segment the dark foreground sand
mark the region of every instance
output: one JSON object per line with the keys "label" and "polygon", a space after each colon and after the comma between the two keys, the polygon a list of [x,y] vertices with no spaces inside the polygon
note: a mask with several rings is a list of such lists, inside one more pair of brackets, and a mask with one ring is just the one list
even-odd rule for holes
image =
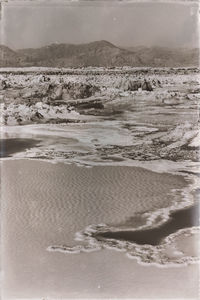
{"label": "dark foreground sand", "polygon": [[67,254],[46,251],[47,247],[54,244],[75,244],[74,234],[91,224],[98,224],[103,222],[109,224],[120,224],[131,218],[134,214],[170,206],[175,200],[170,192],[171,189],[180,189],[186,186],[187,182],[181,177],[168,174],[159,174],[139,168],[121,167],[102,167],[86,168],[69,165],[47,163],[36,161],[19,160],[3,162],[2,176],[3,192],[2,206],[3,212],[2,236],[3,286],[3,299],[18,298],[38,298],[47,297],[55,299],[80,298],[144,298],[148,299],[179,298],[198,298],[198,291],[199,269],[197,265],[192,265],[179,267],[159,268],[155,266],[143,266],[128,258],[122,253],[105,249],[97,252],[76,254]]}

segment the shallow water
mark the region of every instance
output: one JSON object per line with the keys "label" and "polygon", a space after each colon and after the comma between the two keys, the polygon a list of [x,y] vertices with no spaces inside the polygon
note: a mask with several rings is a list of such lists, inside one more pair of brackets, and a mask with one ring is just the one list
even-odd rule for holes
{"label": "shallow water", "polygon": [[0,158],[6,157],[10,157],[14,154],[18,152],[21,152],[27,149],[29,149],[35,147],[41,142],[33,139],[24,138],[26,139],[20,138],[14,138],[8,139],[8,138],[6,139],[0,139]]}
{"label": "shallow water", "polygon": [[162,225],[152,229],[132,231],[127,231],[103,232],[93,236],[97,239],[113,239],[122,240],[135,243],[140,245],[144,245],[146,244],[154,246],[162,243],[163,239],[181,229],[188,228],[195,226],[199,226],[199,203],[188,208],[176,211],[171,213],[169,217],[170,217],[168,221],[163,224]]}
{"label": "shallow water", "polygon": [[[66,287],[62,286],[63,295],[71,292],[74,286],[67,283],[70,276],[76,282],[80,275],[75,271],[69,271],[70,260],[76,265],[80,259],[75,255],[73,259],[70,255],[56,254],[45,250],[51,245],[66,243],[72,247],[76,245],[75,234],[90,224],[96,224],[104,222],[113,226],[123,222],[134,215],[155,210],[172,205],[174,201],[181,201],[181,194],[174,195],[169,192],[172,188],[181,189],[188,184],[182,177],[168,174],[159,174],[139,168],[121,167],[100,167],[86,168],[73,165],[53,164],[41,162],[22,160],[14,161],[4,162],[3,169],[3,196],[5,200],[3,204],[3,257],[5,284],[4,289],[8,295],[29,296],[31,290],[34,296],[43,295],[60,294],[58,287],[60,285],[59,281],[66,282]],[[96,269],[96,278],[103,276],[102,269]],[[86,258],[82,257],[83,266]],[[134,225],[141,225],[142,219],[139,223]],[[90,253],[84,255],[90,256]],[[88,296],[92,290],[88,292]]]}

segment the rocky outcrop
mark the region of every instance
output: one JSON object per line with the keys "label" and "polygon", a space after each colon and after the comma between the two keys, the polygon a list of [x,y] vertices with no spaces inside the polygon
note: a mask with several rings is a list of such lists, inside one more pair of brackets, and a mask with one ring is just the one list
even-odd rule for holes
{"label": "rocky outcrop", "polygon": [[71,100],[82,99],[90,98],[91,96],[95,96],[96,93],[100,91],[99,87],[91,84],[81,83],[76,82],[72,83],[71,82],[65,83],[59,83],[42,81],[41,83],[37,83],[25,86],[20,84],[15,86],[9,83],[9,80],[1,80],[0,85],[0,93],[6,104],[12,103],[14,99],[16,103],[26,103],[27,105],[31,105],[38,102],[49,103],[47,104],[55,105],[59,103],[64,103]]}
{"label": "rocky outcrop", "polygon": [[64,123],[70,120],[75,120],[79,118],[79,114],[70,107],[66,105],[53,106],[42,102],[37,102],[30,106],[26,104],[16,104],[5,105],[1,106],[1,112],[0,110],[1,118],[1,125],[22,125],[34,123],[47,123],[53,119],[60,119],[59,123]]}
{"label": "rocky outcrop", "polygon": [[99,88],[90,84],[78,83],[74,83],[70,84],[70,82],[66,87],[67,91],[68,91],[70,96],[74,99],[83,99],[88,98],[92,96],[101,89],[99,89]]}
{"label": "rocky outcrop", "polygon": [[5,80],[0,80],[0,90],[4,90],[8,88],[9,86],[8,82]]}
{"label": "rocky outcrop", "polygon": [[32,99],[36,98],[40,99],[46,97],[44,96],[48,96],[48,93],[50,89],[50,85],[36,85],[34,86],[25,88],[20,91],[22,99]]}
{"label": "rocky outcrop", "polygon": [[[117,87],[123,90],[124,91],[135,91],[140,90],[153,91],[153,83],[148,80],[135,80],[127,78],[125,78],[119,83]],[[155,86],[155,83],[154,84]]]}
{"label": "rocky outcrop", "polygon": [[80,99],[85,99],[95,95],[96,93],[100,91],[100,89],[96,86],[89,84],[75,82],[73,83],[70,82],[66,84],[58,84],[60,85],[55,84],[51,84],[49,88],[49,92],[48,95],[50,100],[61,100]]}
{"label": "rocky outcrop", "polygon": [[141,86],[142,90],[150,91],[154,91],[153,90],[152,84],[148,81],[145,80],[142,84]]}
{"label": "rocky outcrop", "polygon": [[[36,70],[29,73],[19,74],[11,74],[4,73],[0,74],[0,102],[5,108],[3,113],[5,124],[21,124],[35,122],[42,123],[57,118],[60,120],[68,119],[69,107],[77,111],[78,115],[111,116],[123,113],[125,110],[130,112],[135,101],[145,100],[145,102],[158,104],[162,107],[176,105],[190,101],[191,104],[199,98],[199,85],[192,74],[193,86],[186,84],[182,87],[181,91],[172,88],[171,76],[167,74],[162,75],[148,74],[135,74],[134,72],[129,74],[111,74],[106,72],[101,74],[95,75],[92,73],[85,74],[84,72],[79,75],[73,74],[62,74],[56,75],[39,73],[40,71]],[[180,86],[180,76],[176,75],[176,85]],[[190,73],[189,69],[187,77]]]}

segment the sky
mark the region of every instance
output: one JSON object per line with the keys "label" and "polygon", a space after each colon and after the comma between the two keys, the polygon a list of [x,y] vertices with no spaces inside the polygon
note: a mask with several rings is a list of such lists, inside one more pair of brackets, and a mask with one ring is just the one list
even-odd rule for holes
{"label": "sky", "polygon": [[191,1],[186,4],[174,2],[175,3],[160,2],[141,2],[109,1],[61,1],[57,0],[56,2],[50,1],[37,2],[29,1],[11,1],[4,3],[2,8],[0,30],[1,28],[1,43],[8,46],[13,49],[28,48],[34,48],[56,43],[71,43],[73,44],[86,43],[99,40],[106,40],[116,45],[125,47],[140,46],[191,47],[198,47],[199,43],[198,36],[199,22],[198,18],[199,8],[196,2]]}

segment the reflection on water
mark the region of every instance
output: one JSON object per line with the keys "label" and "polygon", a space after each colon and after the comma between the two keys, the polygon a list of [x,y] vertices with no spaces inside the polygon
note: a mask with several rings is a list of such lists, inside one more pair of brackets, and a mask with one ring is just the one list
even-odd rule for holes
{"label": "reflection on water", "polygon": [[95,238],[101,240],[101,238],[108,239],[112,239],[123,240],[133,242],[142,245],[146,244],[153,245],[159,245],[165,237],[169,236],[170,234],[174,233],[180,229],[193,227],[194,226],[199,226],[199,204],[194,205],[188,208],[177,211],[171,213],[169,220],[160,226],[152,229],[135,231],[103,232],[96,235],[95,234]]}

